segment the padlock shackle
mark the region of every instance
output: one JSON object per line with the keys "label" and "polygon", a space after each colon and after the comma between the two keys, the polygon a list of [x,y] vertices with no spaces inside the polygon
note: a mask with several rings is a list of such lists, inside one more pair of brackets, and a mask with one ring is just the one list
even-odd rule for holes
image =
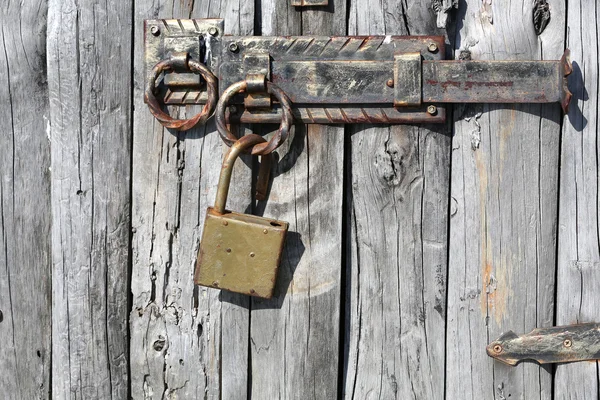
{"label": "padlock shackle", "polygon": [[[236,141],[231,147],[225,156],[223,161],[218,184],[214,208],[217,213],[221,214],[225,214],[225,208],[228,195],[233,168],[235,162],[241,153],[255,145],[266,142],[262,136],[254,134],[248,134]],[[259,173],[257,185],[257,199],[262,200],[264,199],[269,178],[271,153],[261,156],[261,165],[259,169]]]}

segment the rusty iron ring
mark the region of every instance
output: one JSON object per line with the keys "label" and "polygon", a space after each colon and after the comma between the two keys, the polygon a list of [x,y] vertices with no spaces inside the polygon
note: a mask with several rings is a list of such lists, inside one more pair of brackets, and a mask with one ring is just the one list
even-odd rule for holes
{"label": "rusty iron ring", "polygon": [[[283,91],[276,85],[266,80],[266,92],[274,96],[279,101],[282,111],[282,117],[280,127],[273,137],[266,143],[261,143],[254,145],[251,149],[250,153],[254,155],[265,155],[271,153],[276,149],[286,140],[293,122],[293,115],[291,109],[291,102]],[[238,93],[243,93],[247,91],[248,85],[247,81],[243,80],[233,84],[226,89],[222,94],[217,104],[215,112],[216,127],[221,137],[226,144],[231,147],[238,139],[227,127],[225,119],[225,110],[232,97]]]}
{"label": "rusty iron ring", "polygon": [[154,66],[144,94],[145,100],[151,112],[164,127],[181,131],[190,129],[199,123],[203,125],[211,115],[217,102],[217,79],[207,67],[198,61],[186,57],[184,64],[185,69],[200,75],[205,80],[207,85],[208,99],[201,112],[189,119],[182,120],[173,118],[163,111],[163,104],[158,100],[154,94],[156,87],[156,83],[161,73],[173,70],[182,65],[178,60],[173,58],[161,61]]}

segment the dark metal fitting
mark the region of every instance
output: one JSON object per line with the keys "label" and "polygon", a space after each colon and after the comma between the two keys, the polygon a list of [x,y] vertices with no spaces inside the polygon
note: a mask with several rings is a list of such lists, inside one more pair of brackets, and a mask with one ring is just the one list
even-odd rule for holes
{"label": "dark metal fitting", "polygon": [[265,93],[267,90],[267,80],[265,74],[253,73],[251,74],[247,74],[245,80],[247,84],[247,93]]}
{"label": "dark metal fitting", "polygon": [[188,52],[175,52],[171,54],[170,59],[173,69],[178,70],[187,70],[189,69],[188,62],[190,58],[190,56]]}

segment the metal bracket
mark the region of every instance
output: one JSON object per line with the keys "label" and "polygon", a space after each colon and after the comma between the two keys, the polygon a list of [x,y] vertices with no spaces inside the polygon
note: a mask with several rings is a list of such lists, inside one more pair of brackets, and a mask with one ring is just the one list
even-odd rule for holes
{"label": "metal bracket", "polygon": [[[465,61],[445,60],[444,38],[439,36],[263,37],[241,36],[222,36],[224,21],[215,19],[191,20],[146,20],[146,76],[150,77],[153,66],[173,53],[187,51],[193,59],[196,55],[218,79],[218,91],[220,95],[233,84],[260,73],[281,89],[291,101],[295,121],[306,123],[443,123],[446,118],[446,103],[543,103],[560,102],[566,112],[571,95],[567,88],[566,77],[572,72],[567,50],[560,61]],[[268,94],[248,91],[232,97],[228,122],[277,123],[281,120],[280,106]],[[164,104],[206,104],[204,81],[196,75],[181,71],[167,74],[162,85]]]}
{"label": "metal bracket", "polygon": [[518,336],[512,331],[506,333],[486,347],[488,355],[509,365],[514,365],[524,360],[534,360],[541,364],[569,362],[600,359],[600,323],[586,323],[584,324],[533,329],[530,333]]}
{"label": "metal bracket", "polygon": [[327,6],[328,4],[328,0],[291,0],[291,5],[294,6],[301,6],[299,7],[308,6]]}

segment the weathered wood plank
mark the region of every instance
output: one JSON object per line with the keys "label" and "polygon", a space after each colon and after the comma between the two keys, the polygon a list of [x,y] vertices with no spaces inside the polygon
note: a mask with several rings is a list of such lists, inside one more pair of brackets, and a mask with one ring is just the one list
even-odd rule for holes
{"label": "weathered wood plank", "polygon": [[[447,352],[447,398],[476,399],[534,398],[547,399],[551,398],[551,369],[526,362],[512,368],[487,357],[485,346],[504,331],[527,332],[536,327],[553,326],[554,287],[557,209],[558,156],[560,129],[560,109],[557,104],[547,105],[480,105],[455,107],[452,161]],[[486,1],[469,0],[459,5],[458,19],[462,24],[456,34],[456,57],[467,57],[470,51],[473,59],[557,59],[563,53],[565,6],[561,1],[552,4],[552,20],[541,37],[535,34],[532,15],[533,5],[528,1],[502,3]]]}
{"label": "weathered wood plank", "polygon": [[0,54],[0,168],[0,339],[0,398],[44,399],[50,397],[51,323],[51,251],[50,237],[51,217],[49,168],[50,164],[50,144],[48,140],[48,92],[46,74],[46,46],[47,0],[23,2],[4,2],[0,12],[0,35],[2,47]]}
{"label": "weathered wood plank", "polygon": [[131,1],[85,2],[51,0],[48,6],[48,75],[51,119],[49,132],[52,151],[52,255],[53,265],[52,288],[53,292],[52,337],[52,396],[56,398],[125,398],[128,394],[128,343],[127,332],[128,274],[130,211],[131,103],[131,17],[132,5]]}
{"label": "weathered wood plank", "polygon": [[[444,354],[448,201],[449,181],[450,137],[444,127],[404,126],[379,127],[359,126],[351,128],[351,155],[345,166],[350,177],[347,223],[350,227],[348,263],[346,321],[345,397],[355,399],[374,398],[399,399],[444,398]],[[428,2],[412,2],[408,5],[402,2],[386,1],[376,4],[365,0],[352,2],[349,34],[444,34],[436,26],[436,17]]]}
{"label": "weathered wood plank", "polygon": [[[280,159],[276,167],[270,195],[263,214],[290,222],[290,232],[287,238],[275,296],[271,301],[253,300],[251,316],[251,396],[255,399],[293,398],[330,399],[337,397],[338,387],[339,318],[340,312],[343,172],[344,142],[344,128],[336,126],[297,125],[293,138],[278,151]],[[262,0],[262,35],[345,34],[345,0],[333,0],[327,9],[315,9],[303,12],[280,0]]]}
{"label": "weathered wood plank", "polygon": [[[213,205],[224,146],[212,123],[183,133],[169,132],[152,117],[143,101],[143,20],[151,18],[225,18],[226,33],[252,35],[254,15],[252,2],[237,1],[217,2],[193,2],[137,0],[135,4],[134,125],[132,222],[134,231],[132,247],[133,255],[132,280],[133,308],[131,312],[131,377],[133,398],[245,398],[247,391],[247,369],[249,316],[248,301],[245,297],[192,285],[197,250],[207,206]],[[240,161],[236,166],[228,208],[243,211],[251,201],[250,169]],[[180,115],[196,113],[199,109],[190,105]]]}
{"label": "weathered wood plank", "polygon": [[[557,295],[556,319],[557,325],[600,321],[600,312],[598,308],[600,273],[598,179],[600,172],[598,164],[598,95],[598,75],[600,71],[598,64],[598,45],[600,40],[597,29],[590,28],[598,26],[597,1],[569,1],[567,5],[568,46],[571,50],[574,70],[570,80],[570,87],[574,95],[568,117],[564,118],[562,135],[559,209]],[[555,398],[599,399],[600,395],[600,370],[598,361],[556,365],[555,386]]]}

